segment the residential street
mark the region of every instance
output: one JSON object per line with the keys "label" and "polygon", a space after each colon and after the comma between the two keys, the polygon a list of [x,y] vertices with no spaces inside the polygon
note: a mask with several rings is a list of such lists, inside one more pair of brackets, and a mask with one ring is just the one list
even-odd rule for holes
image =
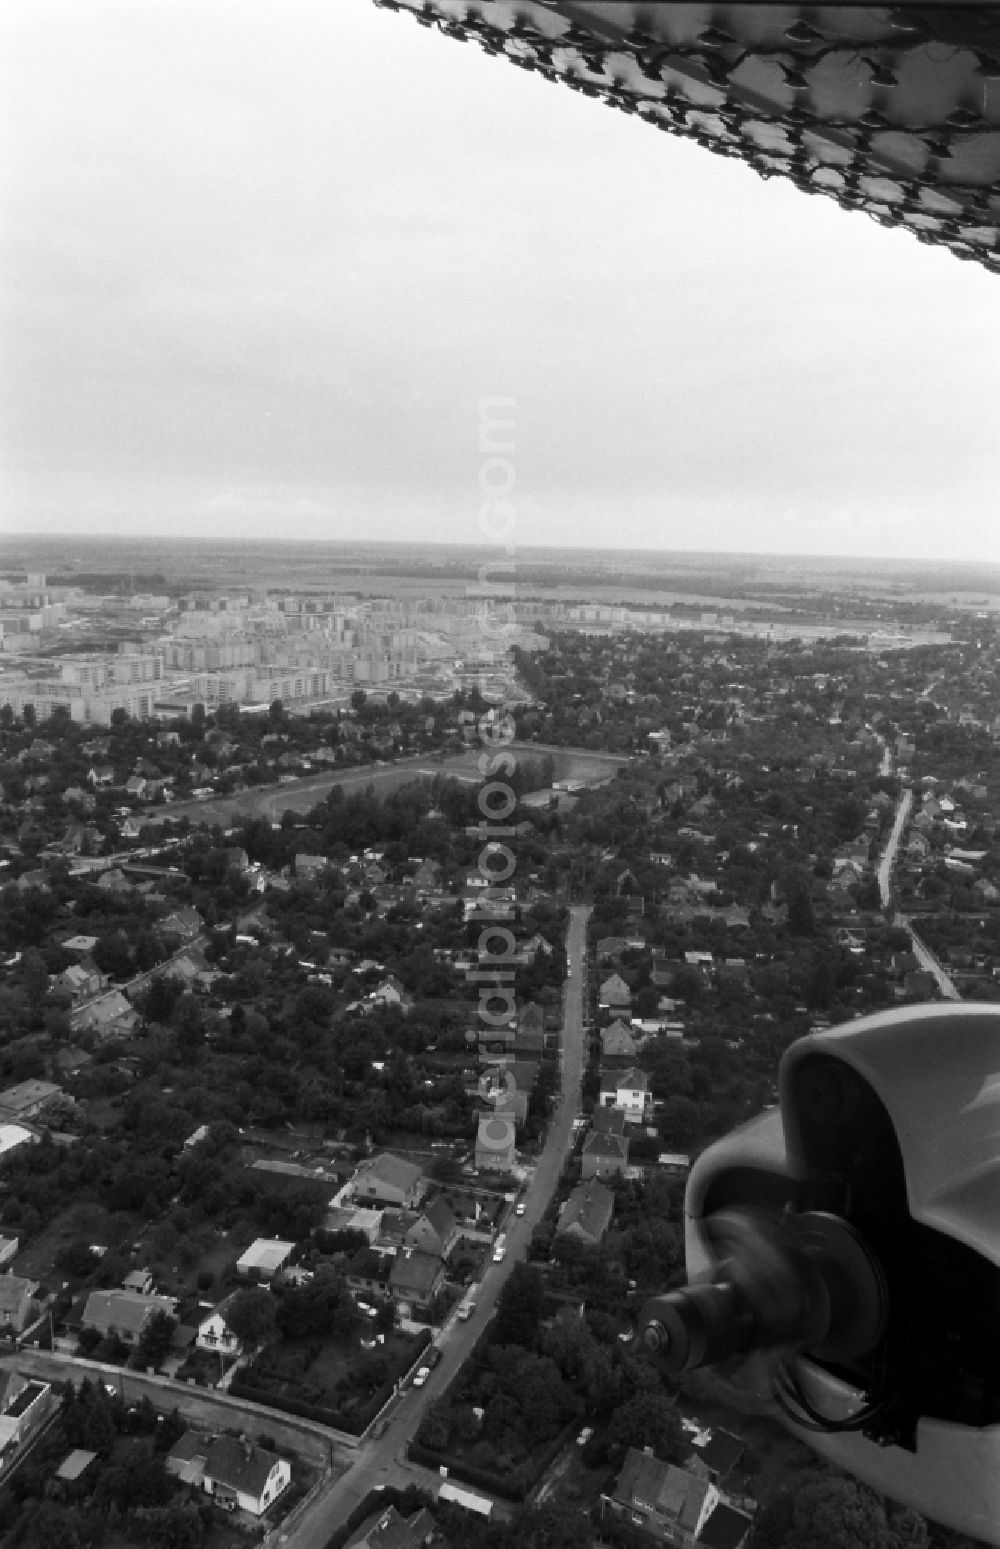
{"label": "residential street", "polygon": [[586,1049],[583,984],[588,907],[572,907],[566,945],[569,974],[566,984],[561,1061],[561,1092],[526,1200],[526,1213],[520,1219],[512,1214],[507,1230],[508,1254],[502,1265],[490,1262],[476,1293],[476,1311],[465,1324],[454,1318],[437,1339],[443,1357],[422,1390],[405,1389],[391,1409],[389,1426],[380,1440],[363,1442],[352,1466],[317,1497],[286,1539],[288,1549],[322,1549],[329,1537],[375,1485],[392,1483],[404,1486],[415,1479],[414,1467],[405,1461],[405,1445],[414,1434],[426,1406],[443,1392],[476,1342],[494,1309],[498,1292],[517,1261],[524,1257],[532,1229],[538,1224],[556,1186],[573,1134],[573,1121],[579,1108]]}
{"label": "residential street", "polygon": [[[891,876],[896,854],[910,817],[913,804],[913,791],[908,786],[904,791],[898,807],[890,837],[878,866],[878,881],[883,909],[888,909],[892,903]],[[921,967],[933,975],[943,999],[957,1000],[961,998],[959,991],[941,963],[915,931],[909,917],[898,911],[893,918],[893,923],[906,930],[910,938],[913,952]]]}

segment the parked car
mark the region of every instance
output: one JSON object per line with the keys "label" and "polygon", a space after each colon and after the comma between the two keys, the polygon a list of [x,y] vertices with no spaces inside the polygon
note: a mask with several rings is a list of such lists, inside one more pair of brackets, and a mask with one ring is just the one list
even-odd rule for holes
{"label": "parked car", "polygon": [[420,1388],[425,1384],[431,1373],[431,1368],[425,1365],[418,1368],[413,1380],[413,1388]]}

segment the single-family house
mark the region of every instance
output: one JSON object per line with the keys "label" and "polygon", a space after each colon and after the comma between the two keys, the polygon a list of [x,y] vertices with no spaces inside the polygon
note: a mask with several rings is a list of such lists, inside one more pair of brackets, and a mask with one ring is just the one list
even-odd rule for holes
{"label": "single-family house", "polygon": [[652,1542],[679,1545],[683,1549],[692,1549],[720,1498],[718,1490],[701,1472],[693,1472],[657,1458],[650,1449],[630,1448],[612,1494],[601,1497],[603,1512],[610,1519],[616,1519],[642,1531]]}
{"label": "single-family house", "polygon": [[187,1430],[166,1457],[167,1470],[186,1483],[201,1487],[226,1511],[242,1510],[255,1517],[261,1517],[291,1482],[291,1464],[279,1455],[243,1437],[237,1438],[224,1434],[213,1437]]}
{"label": "single-family house", "polygon": [[613,973],[601,983],[599,991],[599,1005],[604,1008],[613,1009],[629,1009],[631,1005],[631,992],[628,985],[618,973]]}
{"label": "single-family house", "polygon": [[600,1103],[602,1107],[617,1107],[623,1109],[627,1123],[637,1124],[643,1122],[648,1096],[648,1079],[645,1073],[636,1067],[624,1069],[602,1069],[600,1076]]}
{"label": "single-family house", "polygon": [[426,1312],[444,1284],[445,1278],[444,1264],[438,1256],[415,1249],[405,1249],[394,1258],[389,1277],[389,1290],[396,1300],[407,1305],[415,1312]]}
{"label": "single-family house", "polygon": [[9,1273],[0,1274],[0,1328],[11,1328],[19,1335],[31,1320],[33,1308],[37,1307],[36,1298],[39,1288],[38,1283],[30,1279]]}
{"label": "single-family house", "polygon": [[346,1545],[346,1549],[421,1549],[435,1541],[437,1534],[435,1521],[426,1507],[421,1507],[408,1518],[401,1515],[394,1505],[381,1506],[356,1529]]}
{"label": "single-family house", "polygon": [[405,1245],[433,1253],[442,1258],[447,1258],[461,1234],[459,1222],[444,1198],[439,1194],[425,1209],[414,1225],[406,1234]]}
{"label": "single-family house", "polygon": [[234,1292],[220,1303],[198,1324],[194,1342],[198,1348],[226,1356],[237,1357],[242,1349],[242,1342],[229,1326],[226,1318],[227,1312],[237,1294]]}
{"label": "single-family house", "polygon": [[20,1124],[36,1119],[57,1100],[64,1097],[63,1089],[57,1084],[37,1079],[28,1079],[0,1091],[0,1122],[10,1122]]}
{"label": "single-family house", "polygon": [[185,944],[194,940],[204,929],[202,918],[193,907],[181,907],[172,911],[157,922],[155,932],[160,938],[166,941],[172,940],[179,944]]}
{"label": "single-family house", "polygon": [[84,957],[77,963],[72,964],[55,977],[53,981],[53,989],[63,992],[69,996],[71,1003],[75,1005],[99,993],[109,981],[107,975],[102,973],[92,959]]}
{"label": "single-family house", "polygon": [[137,1344],[149,1320],[159,1311],[173,1317],[176,1302],[171,1298],[148,1294],[141,1294],[121,1289],[91,1291],[81,1319],[81,1327],[95,1330],[104,1338],[115,1337],[127,1344]]}
{"label": "single-family house", "polygon": [[405,1013],[412,1008],[413,1000],[399,979],[390,974],[380,983],[372,993],[372,1000],[377,1004],[387,1007],[393,1007]]}
{"label": "single-family house", "polygon": [[607,1060],[634,1060],[639,1047],[628,1023],[619,1018],[601,1030],[602,1059]]}
{"label": "single-family house", "polygon": [[387,1151],[359,1164],[352,1187],[353,1198],[360,1204],[413,1208],[423,1197],[425,1186],[421,1168]]}
{"label": "single-family house", "polygon": [[73,1010],[70,1015],[70,1025],[73,1033],[88,1033],[99,1043],[130,1037],[141,1020],[138,1013],[119,990],[113,989]]}
{"label": "single-family house", "polygon": [[592,1129],[586,1137],[581,1158],[582,1179],[624,1177],[627,1168],[629,1143],[625,1134],[603,1133]]}
{"label": "single-family house", "polygon": [[388,1294],[390,1271],[395,1258],[390,1254],[381,1252],[370,1246],[356,1250],[348,1262],[344,1271],[346,1283],[351,1291],[383,1298]]}
{"label": "single-family house", "polygon": [[596,1176],[577,1185],[560,1210],[556,1234],[571,1236],[591,1247],[599,1244],[611,1221],[614,1203],[613,1193]]}

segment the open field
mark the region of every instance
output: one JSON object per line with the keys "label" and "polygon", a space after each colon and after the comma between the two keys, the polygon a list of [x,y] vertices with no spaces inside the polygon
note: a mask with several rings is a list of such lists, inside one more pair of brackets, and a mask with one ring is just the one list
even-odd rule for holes
{"label": "open field", "polygon": [[[148,816],[151,822],[175,821],[186,816],[193,822],[230,827],[249,817],[264,817],[276,823],[287,810],[304,815],[325,798],[334,786],[340,786],[347,795],[360,795],[370,788],[381,798],[417,780],[432,780],[438,776],[477,783],[482,779],[477,763],[482,750],[479,746],[440,760],[426,754],[390,765],[327,772],[283,785],[244,791],[225,798],[171,804],[168,808],[158,808]],[[551,752],[556,780],[573,779],[591,785],[603,783],[628,761],[609,754],[580,749],[550,749],[534,744],[511,744],[510,752],[528,759],[541,759]]]}

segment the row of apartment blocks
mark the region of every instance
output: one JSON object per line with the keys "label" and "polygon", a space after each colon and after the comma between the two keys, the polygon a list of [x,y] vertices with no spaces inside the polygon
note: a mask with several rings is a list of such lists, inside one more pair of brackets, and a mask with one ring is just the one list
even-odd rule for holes
{"label": "row of apartment blocks", "polygon": [[[83,724],[108,724],[116,709],[136,718],[186,714],[197,702],[211,708],[228,702],[257,707],[278,700],[291,705],[343,699],[357,686],[380,688],[410,685],[419,692],[452,692],[462,665],[476,662],[481,646],[482,598],[361,598],[353,595],[240,593],[195,595],[179,599],[142,597],[142,605],[157,605],[139,624],[160,629],[158,638],[120,645],[117,650],[79,650],[80,640],[65,655],[31,656],[23,650],[0,679],[0,700],[20,716],[30,705],[39,721],[61,709]],[[136,599],[97,598],[64,588],[57,606],[89,631],[95,625],[83,617],[106,605],[120,626],[120,613]],[[7,591],[33,603],[52,599],[42,576]],[[38,648],[72,637],[42,628],[30,637]],[[0,581],[0,622],[6,594]]]}

